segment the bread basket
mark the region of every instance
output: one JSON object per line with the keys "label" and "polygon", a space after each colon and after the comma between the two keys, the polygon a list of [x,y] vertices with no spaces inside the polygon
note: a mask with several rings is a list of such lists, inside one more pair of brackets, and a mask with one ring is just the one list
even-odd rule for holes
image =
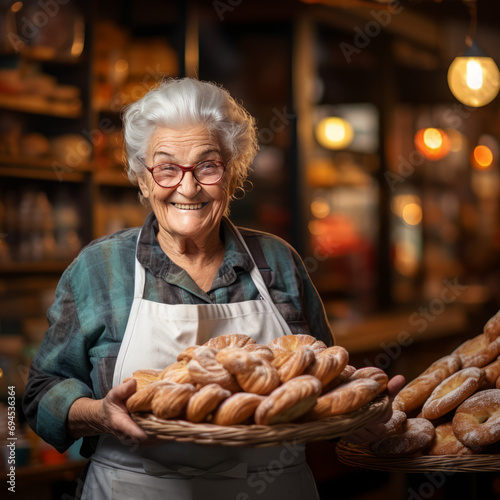
{"label": "bread basket", "polygon": [[500,454],[452,455],[443,455],[437,456],[425,455],[410,457],[385,458],[377,456],[371,452],[368,445],[355,445],[341,440],[336,446],[336,451],[340,462],[350,466],[358,467],[382,471],[390,471],[412,473],[422,473],[434,471],[451,472],[488,472],[500,470]]}
{"label": "bread basket", "polygon": [[382,415],[389,403],[389,399],[386,394],[382,394],[356,411],[308,423],[293,423],[269,425],[245,425],[223,426],[207,423],[194,423],[184,420],[166,420],[160,419],[149,413],[132,413],[133,420],[150,435],[155,436],[160,439],[209,445],[260,447],[281,445],[285,442],[306,442],[333,439],[342,437],[368,425]]}

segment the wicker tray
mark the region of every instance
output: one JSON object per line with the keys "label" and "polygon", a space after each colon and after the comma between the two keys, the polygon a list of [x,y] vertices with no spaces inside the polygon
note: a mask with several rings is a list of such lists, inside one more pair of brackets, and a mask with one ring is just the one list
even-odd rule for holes
{"label": "wicker tray", "polygon": [[133,414],[132,418],[149,434],[162,439],[213,445],[259,447],[280,445],[285,441],[305,442],[339,438],[363,427],[375,420],[383,413],[388,404],[388,395],[382,395],[356,411],[343,415],[332,417],[314,422],[304,423],[277,424],[272,426],[256,425],[220,426],[215,424],[201,423],[196,424],[183,420],[166,420],[158,419],[154,415],[141,413]]}
{"label": "wicker tray", "polygon": [[500,455],[483,454],[471,455],[458,455],[426,456],[412,457],[384,458],[376,456],[369,450],[368,445],[356,445],[348,443],[344,441],[340,441],[336,446],[336,450],[339,460],[346,465],[384,471],[395,471],[413,473],[420,473],[433,471],[454,472],[488,472],[500,470]]}

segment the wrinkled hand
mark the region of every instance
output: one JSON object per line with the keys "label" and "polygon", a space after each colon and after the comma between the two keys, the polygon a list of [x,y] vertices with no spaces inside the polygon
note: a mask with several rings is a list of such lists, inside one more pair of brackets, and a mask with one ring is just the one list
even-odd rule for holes
{"label": "wrinkled hand", "polygon": [[149,438],[146,432],[137,425],[132,419],[125,404],[127,398],[136,392],[136,381],[132,379],[111,389],[102,401],[102,407],[101,411],[104,425],[107,427],[107,431],[125,442],[131,440],[133,441],[144,442]]}
{"label": "wrinkled hand", "polygon": [[384,423],[390,419],[392,415],[392,403],[395,397],[403,387],[405,384],[405,378],[401,375],[397,375],[388,381],[387,391],[389,396],[389,403],[385,411],[376,422],[373,423],[366,427],[344,437],[342,439],[350,443],[357,444],[368,443],[376,440],[382,437],[385,432],[385,428]]}

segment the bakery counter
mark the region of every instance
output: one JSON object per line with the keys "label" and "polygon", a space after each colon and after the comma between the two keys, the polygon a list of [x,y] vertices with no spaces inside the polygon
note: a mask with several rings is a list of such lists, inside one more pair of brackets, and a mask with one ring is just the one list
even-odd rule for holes
{"label": "bakery counter", "polygon": [[469,322],[467,309],[459,305],[447,308],[439,314],[432,314],[426,311],[421,312],[417,310],[392,312],[368,317],[358,322],[348,322],[332,321],[331,325],[334,332],[337,344],[343,346],[352,354],[376,350],[386,352],[390,350],[397,351],[396,344],[403,348],[407,347],[416,342],[431,340],[460,335],[466,332]]}

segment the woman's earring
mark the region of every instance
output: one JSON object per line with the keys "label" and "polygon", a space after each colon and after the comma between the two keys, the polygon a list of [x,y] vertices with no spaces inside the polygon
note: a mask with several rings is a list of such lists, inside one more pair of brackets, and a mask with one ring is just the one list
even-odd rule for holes
{"label": "woman's earring", "polygon": [[247,192],[251,192],[253,189],[253,184],[250,180],[245,180],[242,185],[237,187],[233,196],[234,199],[239,200],[243,199],[246,195]]}

